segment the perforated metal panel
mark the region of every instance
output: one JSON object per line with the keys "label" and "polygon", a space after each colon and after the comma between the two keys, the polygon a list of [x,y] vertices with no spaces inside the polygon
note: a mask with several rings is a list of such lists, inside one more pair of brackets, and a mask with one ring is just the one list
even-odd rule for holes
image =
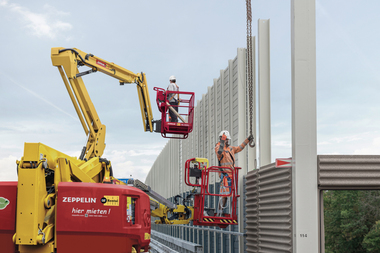
{"label": "perforated metal panel", "polygon": [[247,235],[246,240],[246,251],[249,253],[257,252],[258,250],[258,192],[259,188],[258,183],[258,170],[255,170],[248,172],[246,177],[245,194],[246,207],[245,220],[245,230]]}
{"label": "perforated metal panel", "polygon": [[259,246],[260,250],[279,250],[282,252],[291,252],[292,248],[292,215],[291,172],[291,168],[275,168],[274,164],[269,165],[259,169],[259,205],[258,209],[259,213]]}
{"label": "perforated metal panel", "polygon": [[[193,126],[193,148],[195,157],[198,157],[199,155],[199,148],[200,150],[199,143],[199,127],[200,121],[199,123],[200,114],[199,110],[200,110],[199,106],[196,106],[194,112],[195,110],[194,116],[195,118]],[[199,100],[198,101],[199,103]]]}
{"label": "perforated metal panel", "polygon": [[[239,243],[238,236],[233,235],[231,236],[230,237],[230,251],[228,252],[238,252],[239,250]],[[237,227],[239,226],[235,226],[233,227]]]}
{"label": "perforated metal panel", "polygon": [[[230,236],[226,234],[222,234],[223,250],[224,253],[228,253],[230,252],[229,249],[229,238]],[[227,229],[222,229],[225,230]]]}
{"label": "perforated metal panel", "polygon": [[292,217],[291,168],[275,168],[274,164],[270,164],[259,169],[248,173],[246,186],[247,194],[246,202],[247,208],[247,252],[292,252]]}
{"label": "perforated metal panel", "polygon": [[203,231],[202,230],[198,230],[197,232],[198,236],[198,244],[203,245]]}
{"label": "perforated metal panel", "polygon": [[[231,64],[232,72],[231,95],[231,125],[232,143],[235,145],[239,145],[242,143],[238,143],[239,125],[239,118],[238,120],[239,113],[239,109],[238,82],[239,84],[238,75],[238,58],[236,57],[232,62]],[[238,159],[239,161],[239,156],[236,156],[235,159],[236,166],[239,166]],[[240,110],[244,110],[244,108],[240,108]],[[239,98],[242,99],[244,98]]]}
{"label": "perforated metal panel", "polygon": [[216,252],[215,249],[215,232],[210,232],[210,251],[208,252],[212,253]]}
{"label": "perforated metal panel", "polygon": [[223,95],[222,86],[222,82],[221,78],[218,78],[216,84],[216,123],[217,131],[221,131],[224,127],[223,124],[223,101],[222,99]]}
{"label": "perforated metal panel", "polygon": [[[214,147],[216,143],[216,138],[217,134],[216,129],[216,114],[215,95],[215,88],[213,85],[210,89],[209,102],[209,110],[210,112],[209,117],[210,131],[209,136],[210,134],[210,144],[209,148],[210,152],[209,160],[210,164],[215,165],[217,164],[215,163],[216,159],[214,153]],[[212,184],[216,178],[212,178]]]}
{"label": "perforated metal panel", "polygon": [[205,122],[204,119],[204,115],[203,104],[204,104],[203,100],[200,100],[198,106],[197,105],[199,115],[198,120],[198,124],[199,128],[198,132],[199,136],[198,143],[199,149],[199,153],[196,155],[199,157],[204,157],[204,134],[205,134],[204,130],[204,126]]}
{"label": "perforated metal panel", "polygon": [[172,252],[191,253],[197,253],[204,252],[202,246],[198,244],[191,243],[169,235],[165,233],[161,232],[157,232],[156,230],[161,230],[159,225],[152,225],[155,229],[151,231],[152,239],[159,242],[160,243],[167,246],[169,249],[164,248],[158,249],[158,252]]}
{"label": "perforated metal panel", "polygon": [[319,189],[380,189],[380,155],[318,155],[318,181]]}
{"label": "perforated metal panel", "polygon": [[222,248],[221,250],[221,236],[223,236],[219,233],[215,233],[216,245],[216,252],[221,252]]}
{"label": "perforated metal panel", "polygon": [[223,129],[225,129],[231,131],[231,127],[230,108],[230,82],[229,78],[230,78],[229,72],[230,68],[228,67],[223,71],[222,80],[222,84],[223,94],[222,92],[223,100]]}
{"label": "perforated metal panel", "polygon": [[202,247],[203,245],[204,252],[209,252],[209,233],[208,231],[204,231],[203,234],[203,240],[202,240],[203,242]]}
{"label": "perforated metal panel", "polygon": [[204,97],[205,101],[204,106],[204,130],[204,157],[209,158],[209,137],[208,139],[209,133],[209,97],[208,92]]}

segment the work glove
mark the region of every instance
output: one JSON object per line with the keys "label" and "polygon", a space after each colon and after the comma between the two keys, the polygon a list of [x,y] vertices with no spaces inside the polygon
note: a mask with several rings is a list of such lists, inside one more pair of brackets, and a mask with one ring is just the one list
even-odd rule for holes
{"label": "work glove", "polygon": [[249,146],[253,148],[254,146],[255,148],[255,143],[253,135],[251,134],[248,138],[249,142]]}
{"label": "work glove", "polygon": [[227,136],[224,134],[223,134],[220,141],[220,144],[218,152],[219,155],[222,154],[226,140],[227,140]]}

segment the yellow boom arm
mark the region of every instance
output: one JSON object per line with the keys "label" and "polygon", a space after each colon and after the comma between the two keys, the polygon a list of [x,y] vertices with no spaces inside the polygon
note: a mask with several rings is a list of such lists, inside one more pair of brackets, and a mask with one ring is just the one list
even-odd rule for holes
{"label": "yellow boom arm", "polygon": [[[161,218],[159,220],[155,220],[156,225],[157,224],[177,224],[175,225],[181,224],[185,225],[192,221],[194,217],[194,207],[190,206],[178,205],[173,209],[166,206],[151,198],[150,197],[151,215],[153,217]],[[171,215],[171,217],[168,216]]]}
{"label": "yellow boom arm", "polygon": [[[141,73],[136,74],[113,63],[104,60],[91,54],[88,54],[76,48],[71,49],[69,48],[56,47],[51,49],[51,57],[53,65],[58,67],[60,73],[79,118],[83,128],[88,138],[86,146],[82,152],[81,159],[90,159],[94,157],[99,157],[103,154],[105,147],[105,135],[106,127],[101,122],[84,84],[81,76],[99,71],[119,80],[120,84],[129,83],[136,83],[140,103],[140,107],[143,121],[144,131],[153,131],[153,117],[145,74]],[[78,69],[79,66],[88,66],[90,70],[80,73]]]}

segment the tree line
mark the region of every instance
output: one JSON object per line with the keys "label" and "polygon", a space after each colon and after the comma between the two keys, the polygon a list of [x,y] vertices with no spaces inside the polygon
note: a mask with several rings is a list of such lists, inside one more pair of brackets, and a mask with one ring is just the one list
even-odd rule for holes
{"label": "tree line", "polygon": [[324,191],[324,217],[325,239],[325,253],[371,253],[380,252],[380,191],[333,190],[335,191]]}

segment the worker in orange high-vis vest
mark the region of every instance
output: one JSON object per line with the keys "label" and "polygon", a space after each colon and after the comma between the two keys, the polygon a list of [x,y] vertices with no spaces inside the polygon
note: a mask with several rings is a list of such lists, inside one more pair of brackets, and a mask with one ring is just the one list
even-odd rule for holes
{"label": "worker in orange high-vis vest", "polygon": [[[229,132],[226,130],[220,131],[219,138],[220,141],[216,144],[215,148],[215,152],[217,156],[218,160],[218,166],[231,168],[233,171],[235,166],[235,154],[243,150],[247,144],[253,140],[253,136],[251,134],[240,146],[230,146],[229,142],[231,139]],[[218,216],[221,216],[223,212],[223,209],[227,207],[226,204],[227,199],[231,194],[231,184],[232,174],[230,170],[224,170],[220,169],[222,170],[218,173],[221,180],[220,185],[220,194],[227,195],[220,198],[217,212]]]}

